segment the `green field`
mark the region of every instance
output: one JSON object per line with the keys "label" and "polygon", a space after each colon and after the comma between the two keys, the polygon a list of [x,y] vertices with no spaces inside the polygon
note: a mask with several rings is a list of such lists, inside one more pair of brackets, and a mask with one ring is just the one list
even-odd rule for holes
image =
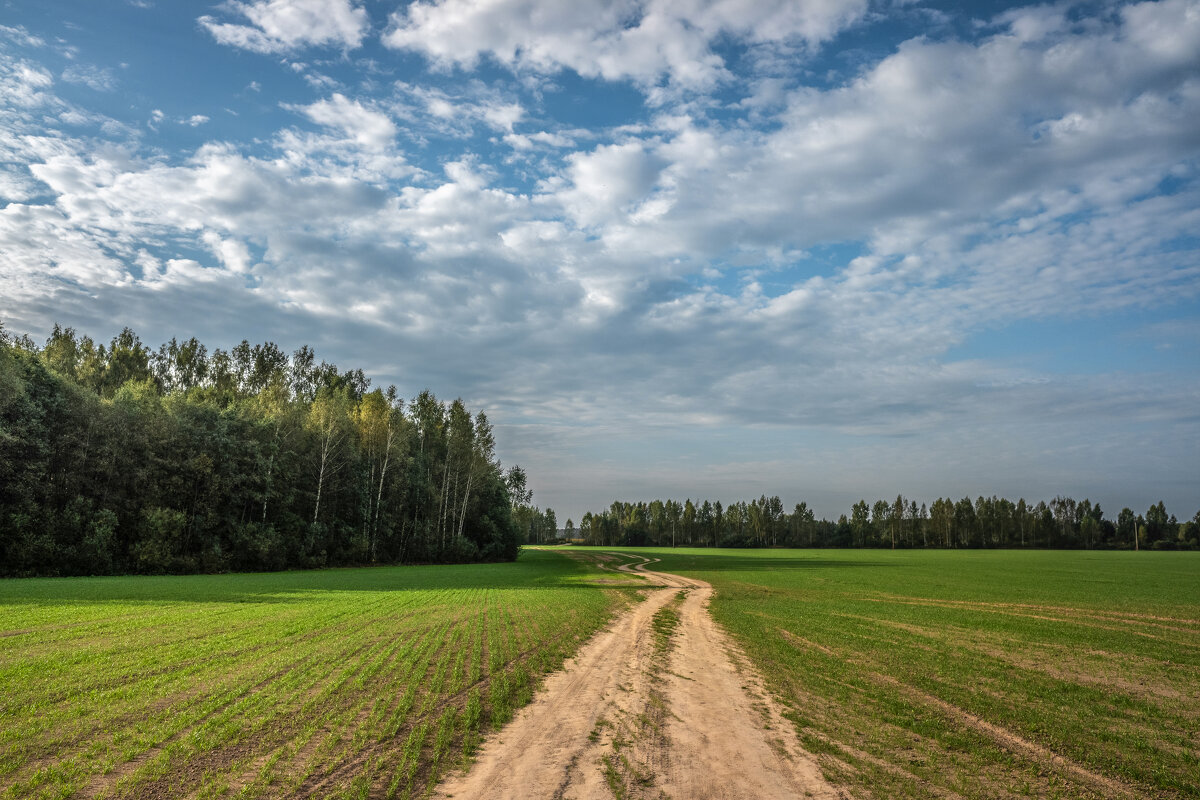
{"label": "green field", "polygon": [[[548,671],[637,594],[612,585],[614,577],[550,552],[526,551],[516,564],[391,568],[216,576],[14,580],[0,583],[0,797],[420,797],[440,774],[470,755],[483,733],[507,720]],[[664,559],[656,567],[709,581],[717,589],[711,613],[732,632],[792,713],[805,746],[817,755],[827,776],[858,798],[1197,797],[1200,788],[1200,553],[705,550],[641,550],[635,552]]]}
{"label": "green field", "polygon": [[596,575],[588,567],[553,554],[526,552],[516,564],[390,568],[209,576],[11,580],[0,583],[0,798],[274,797],[296,795],[335,797],[421,796],[439,774],[468,755],[486,730],[501,724],[529,697],[537,681],[631,598],[629,591],[588,583]]}
{"label": "green field", "polygon": [[860,797],[1079,798],[1124,796],[1166,798],[1200,796],[1200,556],[1182,553],[955,551],[649,550],[627,551],[663,558],[652,567],[706,580],[717,589],[711,613],[732,632],[792,711],[806,748],[818,754],[828,777]]}

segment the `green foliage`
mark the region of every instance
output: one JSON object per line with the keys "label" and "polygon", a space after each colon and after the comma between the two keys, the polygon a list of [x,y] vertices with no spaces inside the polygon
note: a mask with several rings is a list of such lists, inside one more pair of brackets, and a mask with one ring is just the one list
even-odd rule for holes
{"label": "green foliage", "polygon": [[527,492],[515,503],[495,453],[495,441],[486,414],[471,416],[460,400],[447,406],[426,390],[407,409],[394,388],[371,390],[362,370],[341,371],[303,347],[290,357],[270,342],[211,352],[195,339],[168,342],[153,352],[128,328],[105,346],[57,326],[42,349],[27,339],[0,338],[0,575],[60,575],[255,570],[375,563],[513,560],[518,554],[522,533],[514,517],[529,512]]}
{"label": "green foliage", "polygon": [[169,508],[151,507],[141,511],[142,520],[133,549],[135,562],[140,571],[150,573],[187,571],[188,564],[181,555],[184,550],[184,539],[188,523],[187,517],[182,512]]}
{"label": "green foliage", "polygon": [[997,548],[1128,549],[1147,547],[1158,550],[1193,549],[1192,541],[1200,537],[1200,510],[1193,523],[1178,523],[1161,501],[1149,509],[1143,518],[1124,508],[1115,523],[1106,519],[1099,505],[1062,496],[1034,505],[995,496],[962,499],[938,498],[929,507],[898,495],[894,501],[858,501],[836,522],[817,519],[806,503],[799,503],[787,514],[779,497],[765,497],[732,503],[683,501],[613,502],[607,511],[585,513],[577,533],[586,544],[606,546],[837,547],[885,547],[891,549],[936,548]]}

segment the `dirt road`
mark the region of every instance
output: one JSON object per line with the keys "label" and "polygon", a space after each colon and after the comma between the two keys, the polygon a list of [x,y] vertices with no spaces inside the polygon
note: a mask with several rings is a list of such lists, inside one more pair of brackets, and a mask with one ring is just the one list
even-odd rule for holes
{"label": "dirt road", "polygon": [[563,670],[549,677],[533,702],[518,713],[512,722],[484,745],[475,764],[467,774],[452,776],[439,787],[436,797],[587,800],[618,797],[687,800],[750,798],[848,798],[825,782],[814,760],[799,747],[794,731],[726,635],[706,612],[712,589],[707,583],[645,569],[656,560],[639,557],[643,563],[617,567],[644,577],[652,584],[648,597],[588,642]]}

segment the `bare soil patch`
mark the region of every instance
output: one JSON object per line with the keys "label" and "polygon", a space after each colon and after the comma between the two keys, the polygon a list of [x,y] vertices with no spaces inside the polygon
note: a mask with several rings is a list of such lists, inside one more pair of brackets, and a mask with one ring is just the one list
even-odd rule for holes
{"label": "bare soil patch", "polygon": [[[556,798],[665,797],[700,800],[723,798],[848,798],[826,782],[814,758],[802,749],[792,727],[727,635],[713,621],[706,609],[713,590],[707,583],[646,570],[651,558],[640,564],[619,564],[618,570],[643,576],[661,586],[587,643],[562,671],[547,678],[543,690],[502,731],[485,743],[473,768],[442,783],[435,796],[442,798]],[[678,619],[665,654],[653,627],[657,615],[673,603]]]}

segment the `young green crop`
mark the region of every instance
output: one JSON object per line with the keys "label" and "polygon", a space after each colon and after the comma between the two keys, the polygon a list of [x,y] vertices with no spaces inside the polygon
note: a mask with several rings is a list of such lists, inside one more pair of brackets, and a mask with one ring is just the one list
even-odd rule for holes
{"label": "young green crop", "polygon": [[954,795],[970,798],[1021,797],[1196,797],[1200,789],[1200,556],[1186,553],[724,550],[638,549],[637,554],[663,558],[651,567],[702,579],[716,587],[710,613],[732,632],[790,710],[806,747],[818,755],[829,779],[863,796],[921,798]]}
{"label": "young green crop", "polygon": [[627,601],[622,590],[591,583],[591,568],[557,555],[530,551],[514,564],[391,568],[216,576],[20,580],[0,582],[0,798],[185,796],[259,798],[297,793],[336,797],[421,795],[441,772],[461,763],[477,746],[480,731],[512,716],[545,670],[554,668]]}

